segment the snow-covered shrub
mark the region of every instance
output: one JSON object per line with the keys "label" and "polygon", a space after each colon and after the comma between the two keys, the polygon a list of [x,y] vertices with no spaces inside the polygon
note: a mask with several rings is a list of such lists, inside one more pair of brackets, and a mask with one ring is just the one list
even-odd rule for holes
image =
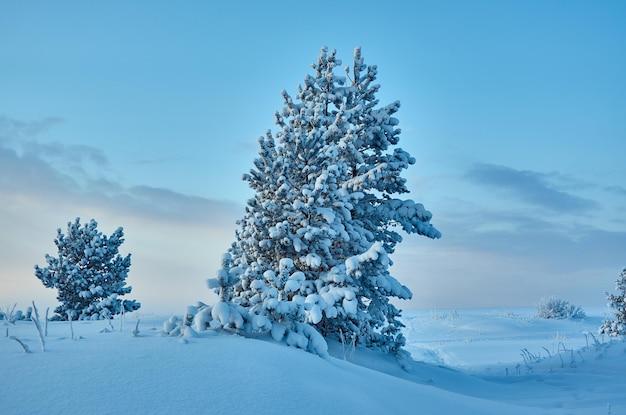
{"label": "snow-covered shrub", "polygon": [[279,131],[274,135],[269,131],[259,139],[260,150],[253,169],[242,177],[256,193],[249,201],[234,242],[226,255],[216,278],[208,281],[222,301],[213,306],[210,313],[199,311],[194,327],[231,327],[248,331],[270,331],[275,339],[311,351],[325,350],[314,331],[329,339],[354,338],[357,344],[395,353],[405,344],[401,332],[400,311],[390,303],[390,298],[410,299],[413,293],[390,274],[391,261],[388,256],[402,239],[399,230],[438,239],[441,233],[430,224],[432,214],[417,202],[396,198],[408,190],[402,172],[416,160],[398,146],[400,130],[394,115],[401,105],[397,101],[380,108],[376,95],[380,86],[375,83],[378,67],[365,65],[359,48],[355,49],[353,65],[341,76],[334,71],[342,65],[335,52],[323,48],[312,75],[307,75],[294,98],[283,90],[284,107],[274,115]]}
{"label": "snow-covered shrub", "polygon": [[605,293],[609,302],[608,305],[614,312],[615,320],[605,320],[599,329],[599,333],[608,335],[614,337],[626,335],[626,266],[620,273],[616,281],[616,290],[620,293],[616,294]]}
{"label": "snow-covered shrub", "polygon": [[176,336],[180,336],[182,332],[183,326],[183,320],[177,316],[172,316],[163,323],[163,333],[167,335],[175,337]]}
{"label": "snow-covered shrub", "polygon": [[[14,324],[16,320],[20,320],[16,317],[15,309],[17,305],[17,303],[16,303],[11,307],[6,307],[5,310],[0,310],[0,320],[2,320],[6,323],[10,324]],[[21,316],[21,311],[17,310],[20,314]]]}
{"label": "snow-covered shrub", "polygon": [[109,238],[97,230],[97,222],[93,220],[81,227],[79,217],[73,222],[68,222],[67,235],[62,234],[61,228],[57,230],[57,237],[54,242],[58,249],[58,257],[45,256],[48,266],[44,268],[35,265],[35,275],[47,288],[56,288],[58,292],[57,299],[62,303],[54,310],[56,314],[52,319],[67,320],[69,315],[74,319],[98,319],[126,312],[134,311],[140,309],[140,304],[134,300],[123,300],[119,297],[131,293],[132,287],[126,285],[130,264],[130,254],[123,258],[118,252],[118,248],[124,241],[122,227],[118,228]]}
{"label": "snow-covered shrub", "polygon": [[581,319],[586,317],[584,310],[577,306],[572,305],[568,301],[554,297],[550,297],[546,298],[542,298],[539,303],[537,317],[545,319]]}
{"label": "snow-covered shrub", "polygon": [[25,315],[20,309],[16,310],[17,304],[16,302],[12,307],[6,307],[4,311],[0,309],[0,320],[7,324],[13,324],[17,321],[26,320],[30,320],[32,309],[28,307]]}

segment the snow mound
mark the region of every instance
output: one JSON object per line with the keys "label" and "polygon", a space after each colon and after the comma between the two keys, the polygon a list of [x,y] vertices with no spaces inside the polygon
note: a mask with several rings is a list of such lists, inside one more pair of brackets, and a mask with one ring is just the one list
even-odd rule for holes
{"label": "snow mound", "polygon": [[[73,321],[73,339],[68,322],[49,322],[45,353],[40,349],[38,336],[32,321],[19,321],[1,326],[7,336],[0,340],[0,365],[6,375],[0,378],[2,413],[8,415],[30,413],[63,414],[71,413],[114,414],[139,413],[162,414],[180,413],[261,414],[292,413],[317,415],[323,413],[362,414],[371,413],[416,414],[573,414],[624,413],[626,409],[626,377],[626,342],[619,340],[606,341],[587,331],[603,319],[598,314],[583,321],[543,321],[521,314],[482,310],[448,312],[407,312],[405,317],[407,342],[410,349],[428,351],[440,360],[430,363],[408,359],[402,368],[393,356],[347,344],[330,343],[326,359],[283,344],[282,338],[288,334],[275,324],[270,332],[247,339],[228,330],[198,330],[180,323],[188,318],[141,316],[137,335],[132,335],[140,316],[129,315],[122,324],[113,324],[113,331],[106,321]],[[519,352],[523,348],[534,356],[559,331],[560,349],[526,363]],[[517,361],[498,363],[496,349],[509,350],[518,349]],[[220,310],[217,316],[230,320],[230,310]],[[457,367],[442,365],[456,355]],[[166,329],[179,330],[179,337],[166,335]],[[68,388],[67,382],[54,379],[70,379],[78,387]],[[11,336],[28,345],[28,354]],[[482,357],[477,354],[476,344],[483,345]],[[274,331],[281,344],[277,343],[269,333]],[[485,365],[488,356],[492,356],[492,364]],[[299,335],[307,337],[304,325]]]}

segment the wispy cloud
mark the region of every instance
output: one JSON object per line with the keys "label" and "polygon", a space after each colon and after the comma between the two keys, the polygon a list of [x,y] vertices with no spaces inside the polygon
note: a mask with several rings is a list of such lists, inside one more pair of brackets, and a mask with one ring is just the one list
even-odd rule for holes
{"label": "wispy cloud", "polygon": [[90,146],[82,145],[66,145],[58,142],[48,143],[41,143],[33,140],[23,143],[24,151],[42,158],[50,160],[73,165],[78,166],[84,163],[93,164],[100,168],[108,166],[108,161],[102,150]]}
{"label": "wispy cloud", "polygon": [[0,144],[3,148],[14,150],[17,155],[25,159],[36,159],[49,164],[61,173],[76,173],[85,175],[89,169],[106,170],[109,164],[104,152],[100,149],[80,144],[66,144],[58,142],[45,142],[39,138],[56,125],[63,122],[62,118],[48,117],[40,120],[30,121],[24,121],[0,115]]}
{"label": "wispy cloud", "polygon": [[110,200],[120,209],[136,213],[141,212],[145,215],[150,215],[156,218],[167,218],[181,222],[209,224],[213,226],[220,226],[234,227],[235,216],[240,214],[244,211],[234,202],[204,198],[199,196],[187,195],[165,189],[146,186],[136,186],[125,190],[122,194],[115,194]]}
{"label": "wispy cloud", "polygon": [[191,160],[191,157],[175,156],[169,157],[164,157],[148,159],[144,158],[135,160],[134,163],[139,164],[152,165],[156,164],[160,164],[174,162],[187,161]]}
{"label": "wispy cloud", "polygon": [[595,305],[604,303],[604,292],[613,288],[613,279],[625,264],[623,248],[626,244],[626,231],[609,231],[573,223],[560,224],[538,217],[512,212],[500,212],[496,210],[466,211],[458,209],[432,212],[439,218],[437,225],[444,235],[440,240],[430,240],[413,236],[407,237],[392,257],[396,263],[391,272],[413,291],[415,297],[410,304],[400,304],[404,307],[461,307],[465,304],[479,303],[505,307],[530,305],[542,297],[556,295],[584,304]]}
{"label": "wispy cloud", "polygon": [[545,173],[519,170],[497,165],[475,164],[458,176],[429,177],[431,191],[447,192],[427,205],[434,214],[433,222],[443,234],[442,239],[434,241],[408,235],[392,258],[397,262],[391,272],[414,291],[413,303],[401,307],[453,307],[474,302],[502,306],[515,304],[530,305],[543,296],[558,295],[583,304],[603,304],[605,291],[611,289],[615,275],[625,264],[623,248],[626,244],[626,227],[615,222],[620,216],[621,188],[607,188],[588,179],[580,180],[574,176],[557,172]]}
{"label": "wispy cloud", "polygon": [[447,244],[459,249],[480,251],[499,255],[523,258],[530,262],[542,262],[547,269],[575,270],[614,263],[617,258],[623,258],[623,248],[626,244],[626,231],[609,231],[577,223],[558,223],[529,215],[492,212],[482,212],[482,214],[469,214],[463,215],[453,222],[447,221],[442,224],[448,236]]}
{"label": "wispy cloud", "polygon": [[608,186],[610,187],[605,187],[605,190],[616,195],[622,196],[626,196],[626,188],[619,186]]}
{"label": "wispy cloud", "polygon": [[25,121],[1,115],[0,116],[0,142],[5,141],[19,139],[29,139],[47,131],[53,126],[62,122],[63,122],[63,119],[56,117],[47,117],[40,120],[32,121]]}
{"label": "wispy cloud", "polygon": [[489,164],[475,164],[466,172],[465,177],[475,183],[480,185],[489,187],[505,193],[524,202],[559,212],[575,213],[585,211],[595,207],[595,202],[561,190],[552,182],[553,175],[525,170],[518,170],[508,167]]}
{"label": "wispy cloud", "polygon": [[[84,210],[99,209],[126,215],[148,217],[178,222],[199,223],[223,226],[227,224],[231,226],[234,222],[234,213],[240,213],[239,206],[232,202],[212,199],[191,195],[187,195],[167,189],[145,186],[128,186],[101,176],[94,177],[87,172],[94,170],[100,171],[108,165],[108,160],[100,149],[82,145],[66,145],[58,143],[41,143],[36,136],[57,121],[46,121],[27,123],[5,117],[0,119],[0,135],[6,139],[0,142],[0,192],[6,200],[10,197],[22,200],[40,201],[41,205],[70,206],[74,212],[81,206]],[[71,168],[64,168],[71,164]]]}

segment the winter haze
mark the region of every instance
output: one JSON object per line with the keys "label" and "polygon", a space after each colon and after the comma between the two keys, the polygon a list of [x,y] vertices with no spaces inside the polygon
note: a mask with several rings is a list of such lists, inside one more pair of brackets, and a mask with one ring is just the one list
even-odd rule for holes
{"label": "winter haze", "polygon": [[552,294],[582,305],[602,305],[625,261],[626,223],[626,132],[626,54],[626,5],[622,2],[384,2],[321,2],[316,7],[290,2],[187,2],[181,6],[166,2],[90,2],[30,2],[3,2],[0,6],[0,212],[0,307],[37,301],[42,307],[55,305],[55,290],[45,289],[34,276],[33,265],[45,265],[45,253],[56,255],[55,232],[78,216],[85,222],[94,217],[107,236],[122,225],[126,239],[119,252],[133,254],[128,283],[144,311],[177,312],[197,300],[212,301],[204,280],[215,275],[222,254],[234,239],[235,223],[252,193],[241,180],[257,153],[257,137],[273,126],[273,113],[281,107],[281,89],[294,93],[324,45],[334,49],[347,64],[355,46],[361,46],[367,63],[378,64],[381,106],[400,99],[401,146],[418,160],[407,172],[411,197],[433,213],[432,224],[444,234],[440,240],[408,235],[393,256],[392,274],[414,292],[413,300],[398,304],[405,309],[467,307],[530,306]]}

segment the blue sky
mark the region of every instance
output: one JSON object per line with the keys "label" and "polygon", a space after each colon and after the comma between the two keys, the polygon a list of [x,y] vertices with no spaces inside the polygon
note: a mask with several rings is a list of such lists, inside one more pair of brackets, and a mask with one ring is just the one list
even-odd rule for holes
{"label": "blue sky", "polygon": [[398,304],[403,308],[494,307],[533,306],[543,297],[555,295],[581,305],[600,305],[626,261],[626,76],[626,4],[620,1],[510,1],[260,2],[88,2],[0,1],[0,262],[0,308],[16,302],[24,307],[32,300],[54,307],[56,291],[45,289],[34,276],[33,265],[45,265],[44,254],[57,254],[53,242],[57,229],[78,216],[86,221],[94,217],[107,235],[123,225],[127,238],[120,251],[133,253],[128,283],[146,311],[181,313],[184,305],[215,300],[204,284],[217,271],[221,255],[234,239],[235,221],[242,216],[245,200],[252,195],[240,176],[251,168],[257,152],[257,137],[273,127],[273,113],[281,107],[281,89],[294,93],[324,45],[336,50],[345,64],[350,63],[354,47],[361,46],[366,63],[378,65],[381,105],[400,99],[401,146],[418,160],[406,173],[412,198],[434,213],[432,222],[444,235],[439,241],[408,235],[394,256],[393,274],[413,291],[414,299]]}

